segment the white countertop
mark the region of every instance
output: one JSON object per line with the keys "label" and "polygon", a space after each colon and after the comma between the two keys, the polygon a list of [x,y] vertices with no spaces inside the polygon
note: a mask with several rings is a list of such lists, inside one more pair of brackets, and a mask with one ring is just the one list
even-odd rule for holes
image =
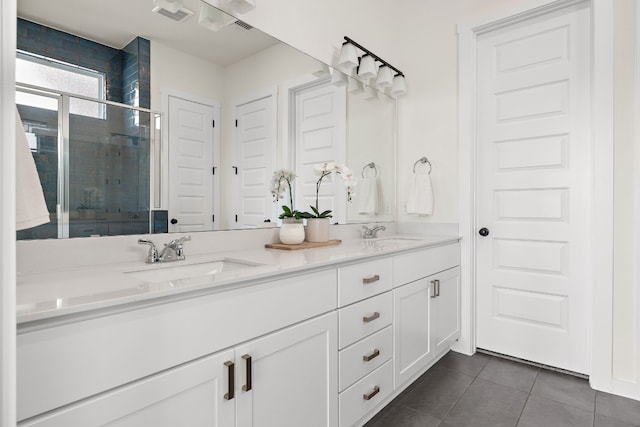
{"label": "white countertop", "polygon": [[[378,255],[388,255],[418,248],[458,242],[459,236],[407,236],[415,240],[394,239],[395,235],[381,238],[367,241],[360,239],[344,240],[341,245],[321,248],[290,251],[272,249],[254,249],[243,251],[214,252],[207,254],[188,256],[186,260],[152,265],[138,262],[102,265],[89,268],[43,273],[17,274],[17,324],[108,308],[135,302],[148,301],[157,298],[197,291],[224,291],[257,280],[324,267],[361,260]],[[197,264],[221,259],[242,262],[256,265],[251,267],[221,272],[216,274],[168,281],[143,280],[128,273]]]}

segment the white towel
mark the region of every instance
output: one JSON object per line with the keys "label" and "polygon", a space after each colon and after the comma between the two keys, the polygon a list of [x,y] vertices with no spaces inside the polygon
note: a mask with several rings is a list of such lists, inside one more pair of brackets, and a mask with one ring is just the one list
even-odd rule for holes
{"label": "white towel", "polygon": [[362,179],[357,187],[359,204],[358,213],[364,215],[373,215],[377,214],[378,198],[378,190],[377,177],[373,176],[369,176]]}
{"label": "white towel", "polygon": [[429,215],[433,214],[434,198],[430,175],[427,173],[414,173],[411,179],[406,206],[406,210],[408,214],[422,214]]}
{"label": "white towel", "polygon": [[50,219],[41,185],[36,168],[28,143],[22,122],[16,108],[16,229],[21,230],[48,223]]}

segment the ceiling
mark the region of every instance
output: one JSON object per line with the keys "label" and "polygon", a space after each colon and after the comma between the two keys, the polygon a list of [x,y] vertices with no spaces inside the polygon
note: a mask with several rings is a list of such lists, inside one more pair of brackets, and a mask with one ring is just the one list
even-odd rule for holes
{"label": "ceiling", "polygon": [[276,44],[278,41],[256,29],[247,30],[237,25],[228,25],[216,33],[197,24],[202,1],[198,0],[184,0],[185,7],[193,11],[194,15],[182,22],[177,22],[151,11],[154,5],[152,0],[57,0],[53,1],[35,0],[17,0],[18,17],[73,34],[112,47],[121,49],[137,36],[161,43],[173,48],[213,62],[222,66],[227,66]]}

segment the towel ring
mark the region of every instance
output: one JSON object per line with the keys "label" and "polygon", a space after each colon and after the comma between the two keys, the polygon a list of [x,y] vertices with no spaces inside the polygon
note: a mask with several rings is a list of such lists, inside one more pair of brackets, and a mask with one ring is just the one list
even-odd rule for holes
{"label": "towel ring", "polygon": [[419,164],[427,164],[429,165],[429,169],[427,173],[428,174],[430,174],[432,169],[432,165],[428,159],[427,157],[422,157],[414,163],[413,168],[413,172],[415,175],[416,171],[416,166]]}
{"label": "towel ring", "polygon": [[377,177],[378,173],[378,171],[375,162],[370,162],[364,166],[361,173],[363,179],[364,177],[365,179],[365,171],[368,167],[369,168],[373,169],[375,174],[374,177]]}

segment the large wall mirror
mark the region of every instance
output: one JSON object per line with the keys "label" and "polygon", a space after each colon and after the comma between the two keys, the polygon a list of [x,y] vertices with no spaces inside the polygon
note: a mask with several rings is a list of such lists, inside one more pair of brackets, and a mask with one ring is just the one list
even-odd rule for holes
{"label": "large wall mirror", "polygon": [[395,217],[395,166],[396,100],[263,33],[198,0],[184,0],[184,9],[172,14],[154,8],[154,1],[57,0],[53,2],[18,0],[18,106],[39,173],[52,219],[50,224],[19,232],[18,238],[25,239],[241,229],[276,226],[281,207],[271,196],[270,183],[274,170],[285,168],[295,170],[294,208],[305,211],[316,198],[314,164],[330,161],[346,164],[357,178],[356,194],[349,203],[339,177],[323,183],[319,197],[321,210],[332,209],[334,224],[394,221]]}

